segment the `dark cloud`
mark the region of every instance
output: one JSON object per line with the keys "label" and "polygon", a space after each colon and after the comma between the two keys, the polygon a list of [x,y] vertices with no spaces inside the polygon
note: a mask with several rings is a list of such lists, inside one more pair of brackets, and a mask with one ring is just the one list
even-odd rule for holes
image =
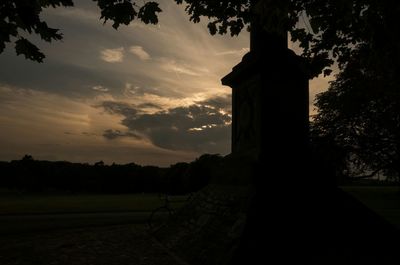
{"label": "dark cloud", "polygon": [[223,110],[228,113],[231,113],[232,103],[231,95],[226,95],[224,96],[220,96],[214,97],[201,101],[196,102],[197,104],[207,106],[218,109]]}
{"label": "dark cloud", "polygon": [[[174,108],[150,114],[144,114],[137,111],[135,107],[121,102],[103,102],[102,107],[110,113],[124,115],[121,123],[127,127],[128,133],[112,130],[108,130],[102,135],[108,139],[113,139],[125,136],[132,136],[126,134],[143,135],[146,137],[155,145],[164,149],[177,150],[187,150],[199,152],[220,153],[224,154],[229,152],[230,142],[230,130],[231,116],[220,111],[220,107],[211,106],[211,104],[203,105],[194,104],[189,106]],[[210,98],[209,102],[218,103],[213,105],[219,106],[223,105],[220,99],[211,100]]]}
{"label": "dark cloud", "polygon": [[97,136],[97,134],[95,133],[85,132],[80,133],[85,136]]}
{"label": "dark cloud", "polygon": [[108,129],[104,131],[103,136],[104,137],[107,139],[112,140],[121,137],[132,137],[137,139],[141,139],[142,138],[138,135],[132,132],[121,132],[120,130],[116,130]]}
{"label": "dark cloud", "polygon": [[162,108],[161,106],[151,103],[144,103],[139,105],[138,104],[138,108],[142,109],[143,108],[150,108],[157,109],[161,110]]}
{"label": "dark cloud", "polygon": [[52,57],[48,56],[45,63],[40,64],[27,60],[20,56],[17,57],[9,50],[0,55],[0,59],[7,67],[0,67],[0,79],[2,83],[16,87],[27,88],[70,96],[81,95],[95,95],[96,91],[87,89],[88,86],[100,84],[105,87],[114,88],[123,87],[125,83],[119,80],[105,70],[85,67],[54,60]]}
{"label": "dark cloud", "polygon": [[126,96],[142,96],[146,94],[156,95],[161,97],[178,98],[184,98],[188,96],[181,91],[168,87],[162,86],[164,87],[159,87],[158,83],[157,76],[152,77],[150,76],[139,75],[135,76],[130,75],[129,77],[124,77],[127,81],[127,85],[125,85],[124,94]]}
{"label": "dark cloud", "polygon": [[220,126],[230,122],[230,117],[225,114],[220,113],[217,109],[205,106],[195,105],[189,105],[191,106],[173,108],[166,111],[162,111],[151,114],[134,115],[126,116],[122,121],[122,123],[129,128],[142,131],[152,129],[156,127],[165,128],[171,128],[174,130],[189,130],[195,128],[200,128],[207,125]]}
{"label": "dark cloud", "polygon": [[138,112],[136,108],[132,105],[127,103],[121,102],[109,101],[105,101],[96,107],[102,107],[107,113],[112,114],[117,114],[129,117],[131,116],[135,116]]}
{"label": "dark cloud", "polygon": [[226,154],[229,152],[230,134],[230,126],[216,126],[218,127],[206,128],[200,131],[195,130],[189,131],[166,127],[160,127],[154,128],[149,132],[149,136],[153,144],[162,148],[173,150],[188,150],[203,153],[215,153]]}
{"label": "dark cloud", "polygon": [[90,137],[97,136],[98,136],[98,134],[90,132],[88,132],[84,131],[79,133],[75,133],[67,131],[65,131],[64,134],[67,135],[71,135],[76,136],[81,135]]}

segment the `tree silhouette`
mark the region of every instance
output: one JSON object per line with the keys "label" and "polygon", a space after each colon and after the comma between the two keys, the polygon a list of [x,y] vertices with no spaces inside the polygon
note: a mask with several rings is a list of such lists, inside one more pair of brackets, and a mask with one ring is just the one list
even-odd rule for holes
{"label": "tree silhouette", "polygon": [[[343,155],[345,156],[350,174],[362,177],[371,177],[379,172],[383,172],[388,176],[400,177],[400,116],[399,63],[400,59],[398,49],[389,37],[383,42],[380,38],[368,43],[368,47],[360,45],[344,69],[331,84],[329,90],[317,96],[316,105],[319,111],[312,124],[313,129],[317,137],[331,139],[332,143],[345,151]],[[373,53],[370,52],[370,47],[373,47]]]}
{"label": "tree silhouette", "polygon": [[99,161],[95,163],[94,162],[94,166],[99,167],[103,167],[105,165],[104,161],[101,160]]}
{"label": "tree silhouette", "polygon": [[23,158],[22,157],[22,161],[34,161],[33,157],[31,156],[33,155],[25,154]]}
{"label": "tree silhouette", "polygon": [[399,10],[399,3],[394,1],[368,1],[371,7],[363,13],[358,29],[358,33],[362,41],[356,42],[346,61],[342,62],[342,70],[331,84],[327,91],[318,95],[316,101],[318,113],[314,118],[312,125],[315,137],[330,139],[331,143],[342,150],[350,174],[369,177],[379,172],[383,172],[387,175],[393,175],[399,178],[400,170],[399,166],[400,138],[399,132],[400,126],[400,92],[399,87],[400,65],[400,28],[397,22],[397,14],[395,10]]}

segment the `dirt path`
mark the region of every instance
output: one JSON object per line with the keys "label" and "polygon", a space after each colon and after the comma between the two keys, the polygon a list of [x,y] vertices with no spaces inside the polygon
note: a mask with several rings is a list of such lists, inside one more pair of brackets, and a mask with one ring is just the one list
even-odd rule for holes
{"label": "dirt path", "polygon": [[68,229],[60,231],[47,232],[25,235],[4,236],[0,237],[0,264],[5,265],[120,265],[175,265],[181,263],[175,257],[151,238],[146,232],[146,226],[137,224],[129,225],[120,225],[82,229]]}

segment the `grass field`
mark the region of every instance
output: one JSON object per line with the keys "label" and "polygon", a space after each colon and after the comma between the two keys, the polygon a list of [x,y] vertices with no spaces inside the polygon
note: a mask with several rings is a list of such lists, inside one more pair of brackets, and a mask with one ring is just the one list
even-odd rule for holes
{"label": "grass field", "polygon": [[[155,225],[167,220],[170,212],[166,209],[161,209],[151,216],[152,211],[164,205],[164,198],[160,197],[156,194],[128,194],[126,195],[24,195],[16,196],[4,195],[0,196],[0,235],[35,233],[41,231],[55,231],[72,228],[92,227],[127,224],[150,224]],[[187,200],[187,196],[174,196],[170,198],[170,203],[169,207],[175,210],[181,207]]]}
{"label": "grass field", "polygon": [[[0,196],[0,215],[29,214],[69,213],[112,212],[146,212],[151,211],[164,204],[164,198],[160,197],[156,194],[128,194],[124,195],[40,195]],[[178,208],[184,203],[187,196],[173,196],[171,199],[171,208]]]}
{"label": "grass field", "polygon": [[[49,228],[55,229],[69,227],[77,227],[97,225],[103,225],[123,223],[146,223],[152,211],[164,205],[164,199],[156,194],[127,194],[125,195],[13,195],[4,195],[0,196],[0,233],[12,231],[31,231]],[[350,186],[340,188],[354,196],[370,208],[385,218],[390,222],[400,228],[400,187],[393,187]],[[186,203],[187,196],[175,196],[171,198],[170,208],[177,209]],[[161,220],[169,215],[165,209],[157,212],[156,218],[161,218]]]}
{"label": "grass field", "polygon": [[390,222],[400,228],[400,187],[392,186],[344,186],[346,187],[341,187],[343,190],[351,194],[370,208],[385,218]]}

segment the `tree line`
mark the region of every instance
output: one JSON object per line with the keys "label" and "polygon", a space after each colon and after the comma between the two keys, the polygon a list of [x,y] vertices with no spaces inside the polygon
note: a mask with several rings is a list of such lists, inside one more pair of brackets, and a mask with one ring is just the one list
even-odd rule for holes
{"label": "tree line", "polygon": [[106,165],[102,160],[94,164],[82,163],[75,163],[64,161],[49,161],[35,160],[31,155],[26,155],[20,160],[15,160],[8,162],[0,162],[0,189],[10,191],[26,193],[157,193],[184,194],[196,191],[207,185],[212,171],[222,162],[223,157],[217,154],[204,154],[190,163],[182,162],[167,167],[147,166],[142,166],[135,163]]}

